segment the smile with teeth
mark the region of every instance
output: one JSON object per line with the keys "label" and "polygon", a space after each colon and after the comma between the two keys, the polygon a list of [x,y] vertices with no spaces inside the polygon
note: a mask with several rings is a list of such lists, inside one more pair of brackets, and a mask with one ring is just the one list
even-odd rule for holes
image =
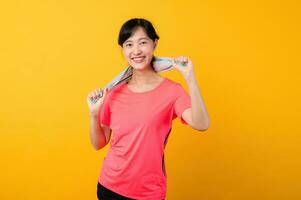
{"label": "smile with teeth", "polygon": [[144,56],[142,57],[136,57],[132,58],[132,60],[138,63],[142,62],[145,58]]}

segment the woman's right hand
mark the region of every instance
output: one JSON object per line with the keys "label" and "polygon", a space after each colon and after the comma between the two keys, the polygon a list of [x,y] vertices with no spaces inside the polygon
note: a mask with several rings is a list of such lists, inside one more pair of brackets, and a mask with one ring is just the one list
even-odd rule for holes
{"label": "woman's right hand", "polygon": [[99,109],[103,102],[103,100],[107,92],[107,89],[103,90],[103,89],[98,88],[90,92],[87,97],[87,102],[89,109],[90,115],[94,116],[98,115]]}

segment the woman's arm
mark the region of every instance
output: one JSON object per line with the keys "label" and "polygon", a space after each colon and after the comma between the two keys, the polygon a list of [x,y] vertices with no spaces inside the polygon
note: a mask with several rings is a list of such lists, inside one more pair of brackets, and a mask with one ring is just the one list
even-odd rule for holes
{"label": "woman's arm", "polygon": [[185,110],[182,115],[183,119],[192,127],[197,130],[202,131],[208,130],[210,122],[208,113],[204,102],[199,89],[198,86],[197,81],[194,75],[193,76],[193,77],[187,79],[186,81],[189,88],[189,91],[191,99],[191,108]]}
{"label": "woman's arm", "polygon": [[90,141],[93,146],[96,150],[98,150],[104,147],[106,143],[106,140],[104,132],[99,123],[98,117],[97,115],[93,115],[91,116],[90,117]]}
{"label": "woman's arm", "polygon": [[93,146],[96,150],[102,149],[108,142],[110,138],[111,133],[111,129],[110,128],[105,126],[101,127],[98,119],[98,115],[90,115],[90,141]]}
{"label": "woman's arm", "polygon": [[96,89],[88,94],[87,99],[87,103],[89,108],[90,122],[90,141],[93,146],[96,150],[98,150],[104,147],[108,142],[110,138],[111,133],[111,129],[109,127],[103,126],[100,125],[99,115],[102,108],[101,106],[103,103],[105,95],[106,97],[107,90]]}
{"label": "woman's arm", "polygon": [[193,128],[197,130],[202,131],[207,130],[209,127],[210,122],[208,113],[204,102],[201,95],[197,82],[194,70],[194,67],[191,60],[186,57],[182,56],[181,56],[172,60],[174,66],[182,75],[186,81],[187,84],[189,88],[191,100],[191,108],[186,109],[182,114],[183,119]]}

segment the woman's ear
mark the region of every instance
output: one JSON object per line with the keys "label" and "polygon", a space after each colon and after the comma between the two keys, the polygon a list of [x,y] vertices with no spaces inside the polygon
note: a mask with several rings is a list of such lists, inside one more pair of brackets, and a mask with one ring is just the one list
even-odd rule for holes
{"label": "woman's ear", "polygon": [[158,41],[158,39],[155,39],[154,46],[154,51],[156,49]]}

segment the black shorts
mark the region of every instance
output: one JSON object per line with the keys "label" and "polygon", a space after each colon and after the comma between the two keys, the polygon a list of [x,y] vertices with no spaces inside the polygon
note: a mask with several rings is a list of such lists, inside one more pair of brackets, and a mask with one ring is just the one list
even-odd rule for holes
{"label": "black shorts", "polygon": [[129,198],[121,195],[112,191],[113,190],[110,190],[102,185],[98,182],[97,187],[97,196],[99,200],[135,200],[130,198]]}

